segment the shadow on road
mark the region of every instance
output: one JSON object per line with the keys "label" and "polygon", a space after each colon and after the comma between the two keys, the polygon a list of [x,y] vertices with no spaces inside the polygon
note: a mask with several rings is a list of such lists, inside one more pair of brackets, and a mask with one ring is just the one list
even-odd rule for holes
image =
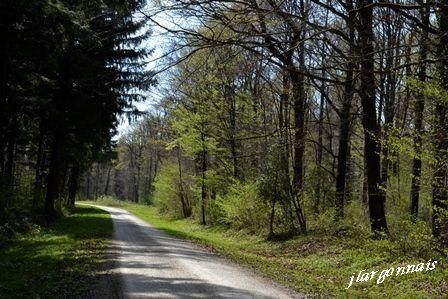
{"label": "shadow on road", "polygon": [[[218,283],[211,283],[200,278],[202,273],[195,273],[195,265],[211,274],[218,273],[223,269],[216,268],[216,256],[193,246],[189,242],[173,238],[141,221],[129,221],[130,213],[112,208],[110,212],[114,222],[114,233],[110,248],[111,258],[103,272],[97,274],[105,276],[98,280],[104,282],[99,284],[97,291],[91,297],[102,297],[102,289],[107,288],[106,294],[111,288],[115,289],[116,298],[242,298],[278,298],[273,296],[267,296],[253,290],[249,291],[242,286],[235,287],[219,283],[220,279],[215,279]],[[192,273],[185,271],[185,267],[192,268]],[[226,277],[221,277],[224,282]]]}

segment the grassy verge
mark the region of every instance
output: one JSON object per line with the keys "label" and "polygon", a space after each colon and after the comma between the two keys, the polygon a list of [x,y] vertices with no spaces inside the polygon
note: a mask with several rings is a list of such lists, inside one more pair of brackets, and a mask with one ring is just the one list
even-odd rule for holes
{"label": "grassy verge", "polygon": [[168,219],[159,215],[153,207],[109,201],[96,203],[122,207],[144,220],[174,236],[191,240],[211,247],[220,254],[249,267],[301,293],[320,295],[324,297],[351,298],[445,298],[448,291],[448,270],[445,260],[436,255],[431,259],[439,261],[434,270],[387,277],[383,283],[377,284],[377,277],[367,282],[355,283],[346,291],[351,276],[365,268],[368,272],[377,271],[410,264],[426,263],[430,257],[423,259],[407,257],[397,251],[392,242],[385,240],[371,240],[367,238],[319,236],[309,236],[299,237],[283,242],[269,242],[259,236],[250,236],[220,227],[204,227],[191,220],[180,220]]}
{"label": "grassy verge", "polygon": [[93,282],[88,279],[98,268],[105,257],[106,250],[112,229],[112,222],[108,213],[99,209],[88,207],[77,207],[72,215],[59,220],[49,227],[40,229],[15,239],[8,247],[0,249],[0,298],[67,298],[82,297],[82,293],[87,290],[88,285]]}

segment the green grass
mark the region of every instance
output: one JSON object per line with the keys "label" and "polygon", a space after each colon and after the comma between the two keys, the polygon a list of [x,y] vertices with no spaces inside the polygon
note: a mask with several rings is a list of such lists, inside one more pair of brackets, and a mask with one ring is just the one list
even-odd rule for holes
{"label": "green grass", "polygon": [[110,216],[107,212],[91,207],[76,207],[74,214],[60,219],[48,227],[39,229],[15,239],[5,248],[0,249],[0,298],[67,298],[82,297],[83,292],[87,290],[92,281],[89,277],[97,270],[106,256],[106,251],[112,230],[112,224]]}
{"label": "green grass", "polygon": [[270,242],[259,236],[253,236],[219,227],[204,227],[194,221],[188,219],[180,220],[168,219],[158,214],[155,208],[146,206],[113,201],[108,202],[96,202],[96,204],[108,204],[124,208],[140,218],[176,237],[188,239],[207,246],[213,249],[220,254],[249,267],[270,278],[299,292],[326,297],[347,298],[447,298],[448,286],[448,271],[445,260],[436,255],[432,258],[438,261],[436,268],[432,271],[393,276],[386,278],[382,284],[377,284],[375,279],[368,282],[354,284],[350,289],[344,290],[348,285],[350,276],[364,269],[376,271],[409,264],[414,264],[428,260],[404,256],[399,252],[394,244],[387,240],[372,240],[367,238],[320,236],[304,236],[281,242]]}

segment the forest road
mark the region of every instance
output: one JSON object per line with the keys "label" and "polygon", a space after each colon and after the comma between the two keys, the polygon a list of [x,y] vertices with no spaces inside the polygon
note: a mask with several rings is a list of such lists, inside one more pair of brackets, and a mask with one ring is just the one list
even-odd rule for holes
{"label": "forest road", "polygon": [[227,260],[209,252],[192,243],[172,237],[148,224],[132,214],[122,209],[108,207],[96,206],[109,212],[113,221],[113,238],[111,244],[111,255],[116,259],[112,270],[120,284],[120,298],[266,298],[305,298],[305,296],[295,294],[284,288],[264,278],[258,276]]}

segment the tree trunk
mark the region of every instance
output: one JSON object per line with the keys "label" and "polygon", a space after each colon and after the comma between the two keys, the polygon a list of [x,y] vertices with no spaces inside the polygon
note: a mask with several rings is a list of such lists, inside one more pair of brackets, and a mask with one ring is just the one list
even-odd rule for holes
{"label": "tree trunk", "polygon": [[352,59],[354,55],[354,44],[355,40],[354,23],[354,16],[351,11],[353,8],[352,0],[348,0],[347,3],[347,8],[349,16],[347,23],[350,33],[350,45],[344,89],[344,95],[342,108],[340,114],[339,143],[338,160],[336,180],[336,219],[341,219],[344,214],[344,210],[346,191],[347,167],[347,163],[349,147],[350,129],[350,111],[352,102],[354,85],[354,81],[353,72],[355,65]]}
{"label": "tree trunk", "polygon": [[[325,103],[324,94],[326,91],[324,85],[323,81],[320,90],[321,95],[320,99],[319,112],[318,135],[317,158],[316,156],[317,178],[315,188],[315,198],[313,204],[313,210],[316,215],[319,211],[319,207],[321,200],[321,188],[322,182],[320,179],[323,173],[322,169],[323,151],[323,127],[324,113]],[[324,76],[324,71],[322,71],[322,72]]]}
{"label": "tree trunk", "polygon": [[371,228],[374,233],[388,232],[387,224],[385,214],[385,195],[381,188],[382,183],[381,176],[381,167],[379,137],[379,129],[377,121],[375,87],[374,58],[374,46],[373,42],[374,38],[373,29],[372,0],[358,0],[359,16],[359,25],[358,30],[359,34],[361,59],[360,76],[361,82],[360,91],[360,95],[363,112],[362,120],[363,124],[365,144],[364,148],[367,170],[367,185],[368,193],[369,213]]}
{"label": "tree trunk", "polygon": [[[207,165],[207,152],[205,148],[204,147],[201,153],[201,208],[202,224],[206,226],[206,185],[205,185]],[[204,146],[205,141],[205,137],[203,132],[201,132],[201,140]]]}
{"label": "tree trunk", "polygon": [[[391,161],[390,157],[392,153],[389,150],[389,145],[390,133],[394,123],[395,109],[395,101],[396,79],[395,72],[391,71],[394,66],[394,53],[393,48],[396,47],[396,39],[390,25],[390,14],[386,14],[386,21],[388,25],[385,33],[387,40],[385,44],[387,48],[385,60],[386,63],[385,68],[386,73],[385,76],[384,112],[383,141],[382,147],[381,147],[383,156],[381,172],[382,181],[383,187],[387,187],[388,177]],[[380,114],[378,118],[382,118]]]}
{"label": "tree trunk", "polygon": [[69,208],[74,209],[75,207],[75,201],[79,186],[80,170],[79,165],[76,161],[72,166],[70,173],[69,183],[68,190],[67,203]]}
{"label": "tree trunk", "polygon": [[106,197],[108,194],[109,187],[110,181],[110,177],[112,169],[112,165],[108,165],[108,169],[107,174],[105,185],[104,194]]}
{"label": "tree trunk", "polygon": [[[301,207],[301,203],[303,196],[303,171],[304,167],[303,163],[305,130],[304,126],[305,110],[305,101],[304,78],[302,74],[293,67],[290,67],[290,75],[292,87],[294,116],[294,162],[293,166],[294,176],[293,175],[294,188],[293,203],[297,219],[299,223],[301,232],[306,234],[306,222]],[[299,53],[301,63],[302,66],[304,62],[303,51]]]}
{"label": "tree trunk", "polygon": [[191,213],[191,209],[189,200],[186,197],[186,193],[184,187],[183,181],[182,166],[181,159],[180,148],[178,145],[177,150],[177,155],[179,180],[180,198],[181,203],[182,207],[182,210],[184,218],[190,217]]}
{"label": "tree trunk", "polygon": [[[412,176],[410,199],[411,203],[411,215],[414,220],[418,218],[420,188],[421,180],[421,174],[422,162],[421,158],[422,148],[423,120],[424,106],[425,98],[423,94],[419,94],[415,96],[414,121],[415,132],[414,141],[414,149],[415,153],[413,159]],[[428,48],[428,33],[424,30],[422,30],[419,53],[420,67],[419,66],[418,80],[421,82],[425,82],[427,69],[426,63]],[[430,6],[425,4],[425,8],[422,8],[420,13],[422,21],[426,26],[429,25],[429,12]],[[420,1],[420,4],[424,4],[422,0]]]}
{"label": "tree trunk", "polygon": [[229,105],[229,109],[228,114],[229,112],[230,134],[230,149],[232,158],[233,168],[233,174],[234,178],[239,178],[240,176],[239,168],[238,164],[236,138],[235,140],[236,134],[236,108],[234,91],[230,90],[227,92],[228,96]]}
{"label": "tree trunk", "polygon": [[[448,206],[448,201],[447,178],[448,167],[447,163],[448,157],[447,153],[448,149],[448,111],[447,104],[439,100],[435,106],[435,113],[434,144],[435,142],[434,153],[435,163],[434,167],[433,190],[433,196],[432,200],[433,208],[432,224],[433,236],[444,239],[443,241],[448,241],[448,236],[447,231],[448,227],[448,223],[446,214]],[[439,26],[438,55],[440,60],[437,66],[439,75],[441,88],[446,92],[448,88],[448,0],[439,1]]]}
{"label": "tree trunk", "polygon": [[[50,123],[53,127],[52,135],[51,156],[47,181],[47,189],[44,208],[44,213],[47,220],[52,220],[56,217],[55,210],[55,203],[59,196],[62,180],[61,180],[64,161],[64,152],[66,133],[65,123],[66,103],[72,92],[71,59],[70,55],[66,54],[61,65],[60,74],[60,79],[58,82],[58,89],[55,94],[53,100],[54,109],[50,117],[51,122]],[[72,45],[73,41],[72,37],[69,37],[69,45]]]}
{"label": "tree trunk", "polygon": [[62,169],[62,159],[63,137],[59,129],[55,129],[52,142],[51,149],[51,157],[47,182],[47,190],[45,200],[45,204],[44,208],[45,216],[47,220],[52,220],[56,217],[55,210],[55,203],[59,195],[60,187],[60,180]]}
{"label": "tree trunk", "polygon": [[39,140],[35,170],[35,177],[33,195],[33,209],[37,208],[41,200],[43,185],[43,172],[45,164],[44,140],[44,130],[41,122],[40,129]]}
{"label": "tree trunk", "polygon": [[336,181],[336,219],[341,219],[344,214],[345,198],[346,192],[345,192],[347,173],[347,164],[349,145],[350,121],[350,112],[351,100],[345,99],[341,113],[339,135],[339,144],[338,161]]}
{"label": "tree trunk", "polygon": [[14,170],[16,153],[17,129],[15,113],[15,109],[12,110],[13,115],[10,118],[10,122],[8,130],[6,136],[6,159],[4,169],[3,178],[0,177],[3,181],[3,191],[4,201],[2,204],[2,208],[8,208],[9,204],[13,197],[14,187],[14,176],[15,168]]}

